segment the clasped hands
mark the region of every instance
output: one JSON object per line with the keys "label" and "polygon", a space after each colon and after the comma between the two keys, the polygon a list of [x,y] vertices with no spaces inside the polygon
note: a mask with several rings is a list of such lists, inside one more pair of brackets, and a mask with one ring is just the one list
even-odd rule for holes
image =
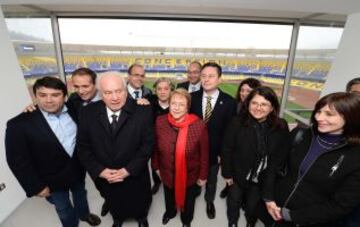
{"label": "clasped hands", "polygon": [[105,168],[100,174],[99,176],[102,178],[106,179],[110,184],[114,183],[123,182],[127,176],[128,177],[130,175],[128,171],[124,168],[118,169],[113,169]]}

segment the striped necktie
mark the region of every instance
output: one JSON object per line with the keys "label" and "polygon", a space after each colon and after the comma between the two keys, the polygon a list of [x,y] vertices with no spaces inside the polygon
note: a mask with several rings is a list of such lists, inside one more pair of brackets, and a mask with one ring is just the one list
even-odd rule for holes
{"label": "striped necktie", "polygon": [[206,105],[204,119],[205,122],[209,122],[208,121],[212,113],[212,109],[211,102],[212,97],[211,96],[207,96],[206,99]]}

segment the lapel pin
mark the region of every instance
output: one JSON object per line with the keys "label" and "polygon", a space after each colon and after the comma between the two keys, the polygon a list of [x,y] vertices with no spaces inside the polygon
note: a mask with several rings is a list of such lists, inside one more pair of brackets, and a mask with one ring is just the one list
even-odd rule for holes
{"label": "lapel pin", "polygon": [[223,103],[223,101],[220,101],[220,105],[224,104]]}

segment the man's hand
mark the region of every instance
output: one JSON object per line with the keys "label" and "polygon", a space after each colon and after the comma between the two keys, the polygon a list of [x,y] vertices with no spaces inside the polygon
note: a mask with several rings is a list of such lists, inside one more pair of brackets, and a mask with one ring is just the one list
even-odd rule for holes
{"label": "man's hand", "polygon": [[202,187],[203,186],[206,184],[206,180],[204,180],[198,179],[197,182],[198,186]]}
{"label": "man's hand", "polygon": [[268,201],[270,202],[265,202],[267,210],[268,210],[268,212],[275,221],[278,221],[282,219],[281,210],[281,208],[277,206],[275,202],[273,201]]}
{"label": "man's hand", "polygon": [[33,104],[29,104],[31,105],[26,106],[24,110],[22,111],[25,113],[32,112],[36,110],[36,106]]}
{"label": "man's hand", "polygon": [[119,170],[114,169],[110,169],[106,168],[101,172],[99,176],[105,179],[110,183],[116,183],[124,181],[126,177],[127,177],[130,175],[126,169],[125,168],[117,169]]}
{"label": "man's hand", "polygon": [[46,186],[41,192],[36,195],[39,197],[49,197],[50,195],[50,190],[48,186]]}
{"label": "man's hand", "polygon": [[108,182],[113,176],[113,175],[117,173],[117,170],[106,168],[100,173],[99,177],[106,179]]}
{"label": "man's hand", "polygon": [[230,186],[234,183],[233,180],[233,178],[226,178],[224,179],[227,185]]}
{"label": "man's hand", "polygon": [[150,103],[147,99],[143,98],[139,98],[141,99],[137,99],[137,104],[140,105],[150,105]]}

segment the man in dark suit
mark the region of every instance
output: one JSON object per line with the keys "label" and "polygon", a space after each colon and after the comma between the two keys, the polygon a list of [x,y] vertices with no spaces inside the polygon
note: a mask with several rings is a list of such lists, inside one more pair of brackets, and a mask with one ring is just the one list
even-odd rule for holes
{"label": "man in dark suit", "polygon": [[135,99],[135,100],[143,98],[148,100],[152,94],[151,90],[148,88],[144,86],[145,72],[143,65],[137,64],[136,63],[131,65],[128,69],[128,82],[127,87],[128,93],[130,98]]}
{"label": "man in dark suit", "polygon": [[[45,198],[54,205],[61,222],[64,227],[74,227],[78,226],[80,220],[85,221],[94,226],[99,225],[101,221],[96,215],[90,214],[86,196],[85,183],[85,171],[78,160],[77,156],[76,139],[77,127],[75,121],[76,110],[64,105],[67,90],[66,85],[59,79],[51,77],[45,77],[36,81],[33,87],[35,98],[38,105],[35,111],[31,112],[23,113],[10,120],[7,124],[5,143],[7,160],[10,168],[25,191],[28,197],[37,196]],[[73,206],[69,197],[69,191],[72,191]]]}
{"label": "man in dark suit", "polygon": [[217,177],[219,168],[219,164],[222,141],[222,137],[228,122],[236,112],[236,102],[234,98],[218,89],[218,86],[221,82],[222,68],[216,63],[210,62],[203,65],[201,72],[201,84],[203,88],[203,91],[199,91],[192,93],[192,100],[190,112],[194,113],[203,119],[207,123],[209,139],[209,172],[206,186],[205,197],[207,204],[206,209],[208,217],[211,219],[215,218],[216,213],[214,205],[214,201],[216,192]]}
{"label": "man in dark suit", "polygon": [[181,83],[180,82],[177,86],[177,88],[182,88],[186,89],[189,93],[195,92],[201,90],[202,90],[200,78],[200,72],[202,67],[201,63],[197,61],[192,61],[188,67],[187,72],[187,77],[188,81]]}
{"label": "man in dark suit", "polygon": [[99,83],[99,90],[103,100],[87,106],[81,110],[78,138],[79,152],[79,158],[92,178],[96,183],[110,208],[114,221],[113,227],[117,227],[122,226],[123,221],[128,218],[136,218],[140,227],[144,227],[148,226],[147,217],[147,212],[151,202],[150,181],[149,173],[147,164],[152,152],[154,141],[152,110],[150,106],[137,105],[134,99],[127,98],[126,81],[114,72],[109,72],[101,76]]}

